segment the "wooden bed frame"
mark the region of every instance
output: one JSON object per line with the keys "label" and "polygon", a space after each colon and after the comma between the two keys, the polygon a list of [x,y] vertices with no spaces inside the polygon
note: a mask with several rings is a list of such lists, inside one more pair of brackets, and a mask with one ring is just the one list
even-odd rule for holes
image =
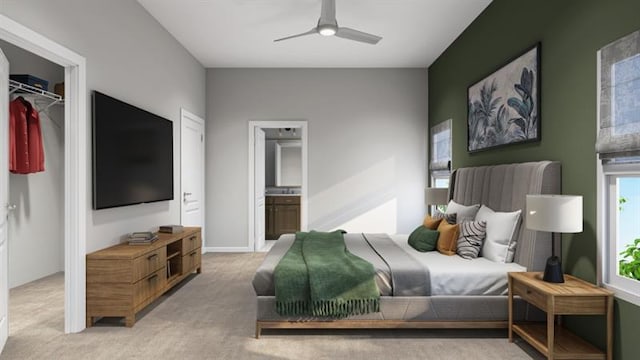
{"label": "wooden bed frame", "polygon": [[508,326],[508,320],[488,321],[429,321],[407,320],[344,320],[322,321],[284,321],[256,320],[255,338],[259,339],[263,329],[506,329]]}

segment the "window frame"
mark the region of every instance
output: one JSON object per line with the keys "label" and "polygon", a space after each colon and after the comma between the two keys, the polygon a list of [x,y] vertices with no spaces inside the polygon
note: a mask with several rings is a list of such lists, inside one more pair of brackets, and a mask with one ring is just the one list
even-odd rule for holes
{"label": "window frame", "polygon": [[[429,148],[430,152],[428,169],[429,173],[429,184],[434,187],[437,179],[447,179],[450,177],[452,170],[452,137],[452,118],[430,127],[429,140],[430,145]],[[437,144],[435,140],[436,135],[441,133],[447,130],[449,134],[448,147],[448,157],[446,161],[448,165],[446,169],[440,168],[432,169],[434,160],[443,160],[441,159],[435,159],[435,155]],[[442,163],[445,161],[441,161],[438,163]]]}
{"label": "window frame", "polygon": [[640,163],[614,164],[602,164],[601,160],[597,159],[597,171],[598,175],[597,188],[597,230],[598,257],[597,278],[600,285],[614,292],[616,297],[640,306],[640,282],[618,275],[617,255],[623,250],[617,248],[617,193],[616,180],[621,177],[640,176]]}

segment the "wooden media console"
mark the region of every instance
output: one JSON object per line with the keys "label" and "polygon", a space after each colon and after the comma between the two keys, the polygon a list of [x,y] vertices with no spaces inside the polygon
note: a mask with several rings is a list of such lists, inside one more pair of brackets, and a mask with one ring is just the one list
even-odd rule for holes
{"label": "wooden media console", "polygon": [[159,239],[152,244],[140,245],[121,244],[100,250],[87,255],[86,313],[87,319],[87,327],[91,327],[95,319],[101,317],[125,317],[126,327],[132,327],[135,322],[135,315],[194,271],[201,273],[201,229],[197,227],[187,227],[183,232],[174,234],[158,233]]}

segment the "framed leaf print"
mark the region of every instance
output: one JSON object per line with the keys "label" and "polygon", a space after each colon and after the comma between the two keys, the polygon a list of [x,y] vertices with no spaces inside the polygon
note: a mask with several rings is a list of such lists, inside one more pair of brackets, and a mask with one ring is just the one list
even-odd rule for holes
{"label": "framed leaf print", "polygon": [[468,145],[468,152],[472,153],[511,144],[540,141],[541,137],[540,108],[540,43],[537,44],[479,81],[468,87],[468,129],[467,133]]}

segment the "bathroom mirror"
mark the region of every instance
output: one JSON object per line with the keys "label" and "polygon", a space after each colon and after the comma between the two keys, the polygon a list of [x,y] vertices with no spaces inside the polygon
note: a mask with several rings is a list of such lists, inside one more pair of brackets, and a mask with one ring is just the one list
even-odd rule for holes
{"label": "bathroom mirror", "polygon": [[301,186],[302,180],[302,155],[301,140],[281,140],[276,143],[275,163],[276,167],[275,171],[276,179],[276,186]]}

